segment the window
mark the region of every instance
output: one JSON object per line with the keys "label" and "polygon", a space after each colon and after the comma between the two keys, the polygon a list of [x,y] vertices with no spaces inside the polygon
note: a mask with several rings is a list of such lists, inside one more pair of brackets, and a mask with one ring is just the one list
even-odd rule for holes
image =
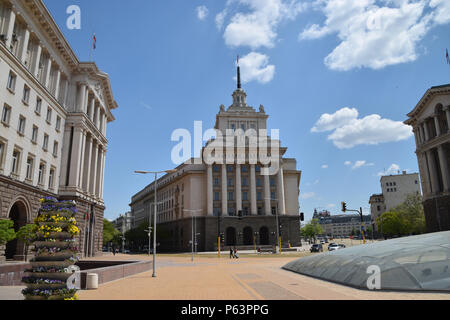
{"label": "window", "polygon": [[228,166],[227,167],[227,171],[229,172],[233,172],[233,167],[234,166],[230,165]]}
{"label": "window", "polygon": [[48,108],[47,113],[46,120],[50,125],[51,121],[52,113],[52,109],[50,108]]}
{"label": "window", "polygon": [[231,124],[231,129],[234,130],[235,130],[235,124]]}
{"label": "window", "polygon": [[242,172],[248,172],[248,167],[246,166],[242,166]]}
{"label": "window", "polygon": [[271,200],[276,200],[275,192],[271,192]]}
{"label": "window", "polygon": [[415,180],[415,184],[418,184],[418,182],[419,181]]}
{"label": "window", "polygon": [[33,179],[33,167],[34,161],[33,157],[28,157],[27,161],[26,174],[26,179],[31,180]]}
{"label": "window", "polygon": [[217,178],[214,178],[214,185],[217,186],[219,185],[219,178],[215,177]]}
{"label": "window", "polygon": [[32,133],[32,139],[31,139],[33,143],[37,143],[38,132],[38,128],[37,126],[33,126]]}
{"label": "window", "polygon": [[53,189],[54,185],[54,177],[55,169],[52,168],[49,173],[49,186],[48,184],[49,189]]}
{"label": "window", "polygon": [[256,165],[255,167],[255,171],[258,172],[260,172],[260,166]]}
{"label": "window", "polygon": [[242,182],[242,186],[247,186],[248,185],[247,182],[247,178],[245,177],[243,177]]}
{"label": "window", "polygon": [[261,178],[256,178],[256,186],[260,187],[261,185]]}
{"label": "window", "polygon": [[18,128],[17,130],[20,135],[24,135],[26,119],[21,114],[19,118]]}
{"label": "window", "polygon": [[213,207],[213,212],[214,216],[219,216],[220,214],[220,208],[216,207],[214,209]]}
{"label": "window", "polygon": [[41,111],[42,101],[43,100],[38,97],[36,101],[35,112],[36,114],[40,115]]}
{"label": "window", "polygon": [[247,192],[243,192],[242,196],[242,200],[244,201],[248,201],[248,193]]}
{"label": "window", "polygon": [[261,192],[257,192],[257,200],[260,201],[262,200],[262,193]]}
{"label": "window", "polygon": [[258,207],[257,209],[257,213],[258,215],[262,215],[262,207]]}
{"label": "window", "polygon": [[41,163],[39,167],[39,171],[38,182],[39,185],[43,185],[44,181],[45,169],[46,166],[45,163]]}
{"label": "window", "polygon": [[244,132],[245,130],[245,124],[241,124],[241,128]]}
{"label": "window", "polygon": [[214,200],[216,201],[220,201],[220,196],[219,192],[215,192],[214,195]]}
{"label": "window", "polygon": [[215,172],[219,172],[219,166],[215,165],[214,167],[213,165],[213,171]]}
{"label": "window", "polygon": [[235,211],[234,208],[230,207],[229,206],[228,211],[229,216],[234,216],[235,215]]}
{"label": "window", "polygon": [[49,136],[46,134],[44,134],[43,147],[43,148],[46,152],[48,149],[48,144]]}
{"label": "window", "polygon": [[234,193],[232,192],[228,192],[228,201],[233,201],[234,199]]}
{"label": "window", "polygon": [[16,75],[14,73],[10,72],[8,77],[7,88],[9,90],[13,92],[14,92],[15,88],[16,80]]}
{"label": "window", "polygon": [[58,142],[56,141],[54,141],[53,150],[53,156],[57,157],[58,153]]}
{"label": "window", "polygon": [[12,165],[11,172],[14,174],[18,174],[19,170],[20,152],[18,150],[14,150],[13,155],[12,161]]}
{"label": "window", "polygon": [[29,103],[30,93],[30,89],[29,87],[25,85],[23,91],[23,95],[22,100],[27,106]]}
{"label": "window", "polygon": [[233,180],[234,179],[230,178],[228,180],[228,185],[229,187],[233,186]]}
{"label": "window", "polygon": [[276,186],[275,183],[275,179],[274,178],[270,178],[270,185],[271,187],[275,187]]}
{"label": "window", "polygon": [[271,211],[272,213],[272,215],[276,215],[277,209],[276,211],[276,207],[272,207]]}
{"label": "window", "polygon": [[11,107],[5,104],[3,108],[1,121],[6,125],[9,125],[10,118],[11,112]]}
{"label": "window", "polygon": [[60,131],[61,123],[61,117],[59,116],[57,116],[56,123],[56,130],[59,131]]}

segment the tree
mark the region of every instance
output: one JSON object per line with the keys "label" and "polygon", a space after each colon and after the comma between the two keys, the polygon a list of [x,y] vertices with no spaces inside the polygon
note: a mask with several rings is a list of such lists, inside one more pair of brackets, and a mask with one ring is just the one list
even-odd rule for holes
{"label": "tree", "polygon": [[103,245],[105,245],[113,241],[113,240],[117,240],[118,236],[121,234],[119,230],[115,229],[113,223],[109,221],[106,219],[104,219],[103,228]]}
{"label": "tree", "polygon": [[426,229],[424,211],[422,203],[422,197],[418,194],[412,194],[407,196],[406,200],[400,205],[381,215],[377,220],[378,225],[380,226],[380,230],[385,234],[403,236],[401,235],[419,234],[424,233]]}
{"label": "tree", "polygon": [[27,261],[28,250],[30,245],[32,244],[36,237],[36,225],[34,224],[27,224],[19,229],[16,235],[18,239],[24,242],[25,246],[25,261]]}
{"label": "tree", "polygon": [[319,223],[319,220],[317,219],[313,219],[303,227],[301,231],[305,236],[306,238],[310,239],[314,239],[314,241],[316,240],[316,236],[324,233],[324,231],[322,227]]}
{"label": "tree", "polygon": [[14,222],[11,220],[0,220],[0,245],[4,245],[13,240],[16,238],[16,234],[14,230]]}

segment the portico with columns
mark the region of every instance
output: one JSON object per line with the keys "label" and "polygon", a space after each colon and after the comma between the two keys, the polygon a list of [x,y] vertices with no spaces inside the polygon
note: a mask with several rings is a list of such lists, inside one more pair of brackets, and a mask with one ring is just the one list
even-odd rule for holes
{"label": "portico with columns", "polygon": [[422,183],[423,197],[427,228],[427,232],[445,231],[450,229],[450,125],[450,85],[431,87],[422,98],[412,112],[408,114],[409,119],[404,123],[412,126],[415,138],[416,147],[416,151]]}

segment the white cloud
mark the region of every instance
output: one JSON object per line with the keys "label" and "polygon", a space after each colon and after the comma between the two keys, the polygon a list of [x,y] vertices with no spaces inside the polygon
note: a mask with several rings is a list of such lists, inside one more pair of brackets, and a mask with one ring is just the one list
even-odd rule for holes
{"label": "white cloud", "polygon": [[300,195],[300,198],[304,200],[312,198],[316,196],[317,195],[313,192],[308,192],[310,193],[304,193]]}
{"label": "white cloud", "polygon": [[390,65],[414,61],[418,58],[417,48],[419,43],[434,25],[450,23],[450,2],[446,0],[386,0],[382,1],[372,0],[315,0],[312,6],[324,13],[326,19],[323,25],[313,24],[301,32],[299,36],[300,40],[321,38],[335,33],[341,42],[325,59],[325,64],[329,69],[345,71],[356,68],[365,67],[375,69],[380,69]]}
{"label": "white cloud", "polygon": [[332,114],[328,114],[326,113],[322,115],[315,125],[311,130],[311,132],[319,132],[330,131],[343,126],[349,123],[358,117],[358,113],[357,109],[351,108],[353,109],[347,108],[343,108]]}
{"label": "white cloud", "polygon": [[243,83],[247,83],[252,81],[256,81],[264,84],[269,82],[273,79],[275,72],[275,65],[269,65],[269,57],[263,54],[255,52],[251,52],[239,60],[241,69],[241,75]]}
{"label": "white cloud", "polygon": [[225,9],[224,10],[220,12],[220,13],[216,15],[215,20],[216,25],[219,30],[221,30],[223,26],[224,22],[225,19],[228,13],[228,11],[229,10]]}
{"label": "white cloud", "polygon": [[352,162],[350,161],[345,161],[344,165],[349,166],[353,165],[352,164]]}
{"label": "white cloud", "polygon": [[[353,116],[358,113],[356,109],[352,109],[344,108],[331,115],[327,114],[322,115],[319,120],[311,130],[312,132],[335,131],[328,136],[328,140],[332,141],[334,145],[340,149],[349,149],[359,145],[377,145],[381,143],[394,142],[408,139],[413,135],[412,128],[404,124],[400,121],[395,121],[388,119],[384,119],[380,116],[376,114],[370,115],[360,119]],[[350,115],[349,110],[353,110]],[[342,116],[347,114],[347,117]]]}
{"label": "white cloud", "polygon": [[319,181],[318,179],[314,181],[314,185],[316,185],[320,182]]}
{"label": "white cloud", "polygon": [[352,167],[353,170],[363,167],[374,166],[374,163],[367,163],[367,161],[363,160],[359,160],[355,162]]}
{"label": "white cloud", "polygon": [[199,20],[203,20],[208,16],[209,12],[209,11],[206,6],[202,5],[203,6],[199,6],[196,8],[197,14],[197,16]]}
{"label": "white cloud", "polygon": [[388,171],[383,172],[379,172],[378,175],[379,176],[391,175],[398,174],[401,170],[400,166],[397,164],[393,164],[386,170]]}
{"label": "white cloud", "polygon": [[325,164],[326,165],[322,165],[321,168],[323,169],[327,169],[329,166]]}
{"label": "white cloud", "polygon": [[307,5],[297,0],[283,1],[285,0],[232,0],[227,2],[226,9],[216,16],[216,24],[222,26],[224,22],[225,10],[233,3],[237,3],[238,6],[245,6],[247,10],[243,12],[238,12],[232,16],[224,32],[225,43],[229,46],[235,47],[240,46],[247,46],[253,49],[261,47],[271,48],[274,47],[277,36],[277,27],[282,21],[295,19],[298,14],[305,9]]}

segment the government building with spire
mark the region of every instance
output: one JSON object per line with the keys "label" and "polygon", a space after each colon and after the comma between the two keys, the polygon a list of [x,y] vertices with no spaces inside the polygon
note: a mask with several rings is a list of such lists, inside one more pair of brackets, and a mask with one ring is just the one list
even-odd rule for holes
{"label": "government building with spire", "polygon": [[[267,121],[269,117],[262,105],[256,110],[246,103],[247,95],[241,86],[239,65],[238,67],[237,88],[232,94],[233,104],[227,108],[222,104],[217,115],[215,127],[216,137],[208,141],[202,151],[202,158],[193,158],[178,166],[175,172],[169,173],[157,180],[156,212],[157,224],[157,240],[160,252],[191,252],[191,242],[194,237],[197,251],[215,251],[218,247],[218,239],[221,238],[221,247],[228,250],[230,246],[240,248],[269,247],[276,246],[281,242],[282,248],[300,245],[299,189],[301,173],[297,168],[297,159],[283,157],[288,149],[280,145],[280,141],[267,135]],[[155,183],[153,182],[133,196],[130,203],[132,224],[134,228],[153,219],[155,198]]]}

